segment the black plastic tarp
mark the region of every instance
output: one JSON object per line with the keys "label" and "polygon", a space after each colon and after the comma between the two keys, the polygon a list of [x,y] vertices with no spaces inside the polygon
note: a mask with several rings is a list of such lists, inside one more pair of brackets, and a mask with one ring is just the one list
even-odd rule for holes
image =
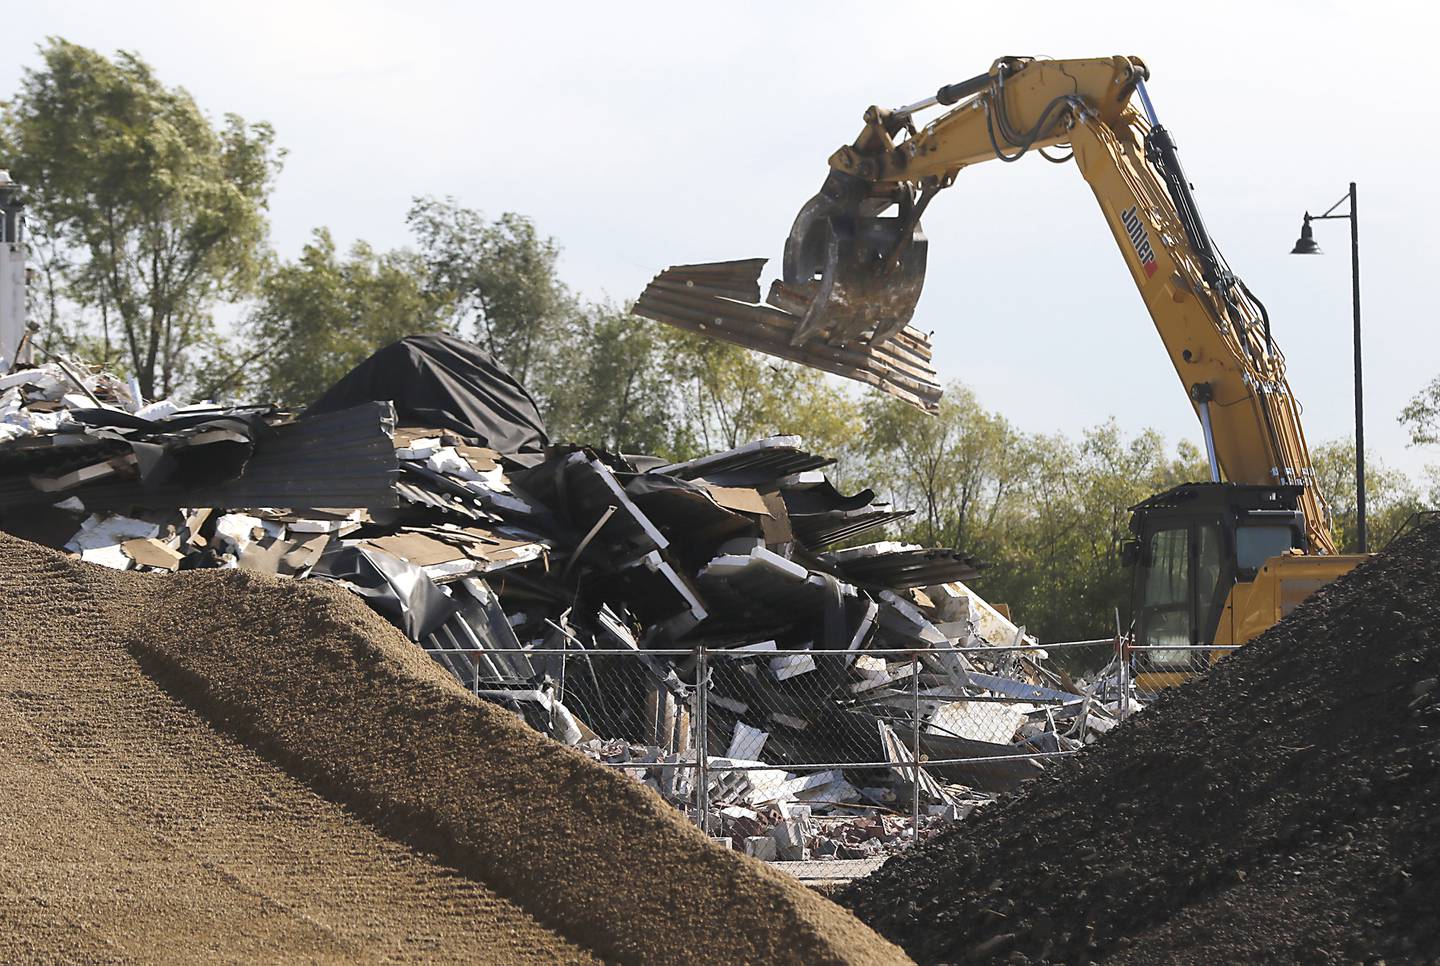
{"label": "black plastic tarp", "polygon": [[407,337],[377,351],[340,380],[306,411],[305,416],[341,410],[368,401],[393,401],[399,425],[449,430],[505,454],[539,454],[549,441],[536,403],[523,386],[476,345],[448,335],[433,334]]}

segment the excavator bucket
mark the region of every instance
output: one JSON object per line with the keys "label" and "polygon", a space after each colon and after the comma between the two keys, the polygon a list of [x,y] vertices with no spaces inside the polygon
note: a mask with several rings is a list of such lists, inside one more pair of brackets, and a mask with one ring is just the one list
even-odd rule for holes
{"label": "excavator bucket", "polygon": [[927,243],[918,225],[918,208],[908,190],[894,198],[868,199],[848,176],[833,171],[819,194],[801,209],[785,246],[783,276],[772,283],[765,305],[760,303],[760,279],[764,258],[671,267],[652,279],[633,309],[638,315],[869,384],[928,411],[936,410],[942,391],[933,368],[929,338],[909,325],[923,282]]}

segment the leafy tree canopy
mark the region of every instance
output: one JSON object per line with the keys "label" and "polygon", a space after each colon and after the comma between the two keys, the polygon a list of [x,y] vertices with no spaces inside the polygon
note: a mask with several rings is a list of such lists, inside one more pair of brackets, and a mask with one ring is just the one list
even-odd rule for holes
{"label": "leafy tree canopy", "polygon": [[[1426,508],[1427,501],[1410,478],[1402,471],[1387,466],[1381,458],[1366,448],[1366,517],[1368,542],[1372,551],[1383,547],[1393,534],[1416,512]],[[1342,553],[1358,553],[1358,512],[1355,441],[1352,437],[1327,442],[1315,448],[1312,454],[1320,489],[1330,504],[1334,534]]]}
{"label": "leafy tree canopy", "polygon": [[249,354],[248,363],[258,366],[260,390],[265,398],[297,408],[313,400],[379,347],[411,334],[450,330],[453,297],[427,289],[422,257],[404,250],[380,253],[360,241],[342,258],[328,230],[318,229],[296,262],[278,266],[264,281],[258,305],[247,328],[258,349]]}
{"label": "leafy tree canopy", "polygon": [[219,298],[251,292],[263,267],[267,232],[266,201],[281,160],[270,126],[227,114],[217,123],[203,113],[183,88],[165,86],[138,55],[122,51],[113,58],[55,37],[41,48],[42,67],[25,70],[19,94],[5,109],[0,145],[16,180],[28,187],[47,284],[49,330],[41,334],[47,344],[99,356],[135,375],[146,397],[169,394],[185,378],[198,355],[215,336],[211,310]]}
{"label": "leafy tree canopy", "polygon": [[1400,415],[1400,421],[1409,428],[1413,445],[1440,445],[1440,376],[1437,376],[1409,402]]}

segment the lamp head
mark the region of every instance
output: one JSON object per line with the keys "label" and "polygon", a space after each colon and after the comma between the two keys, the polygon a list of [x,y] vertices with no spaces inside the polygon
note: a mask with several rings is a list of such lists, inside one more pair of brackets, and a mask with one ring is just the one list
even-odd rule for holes
{"label": "lamp head", "polygon": [[1311,222],[1311,217],[1307,212],[1304,217],[1301,233],[1291,253],[1296,255],[1323,254],[1313,237]]}

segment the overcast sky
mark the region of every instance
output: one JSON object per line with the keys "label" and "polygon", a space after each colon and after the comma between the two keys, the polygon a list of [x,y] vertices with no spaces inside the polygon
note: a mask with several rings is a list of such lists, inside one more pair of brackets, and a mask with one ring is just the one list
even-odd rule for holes
{"label": "overcast sky", "polygon": [[[316,226],[384,247],[408,243],[402,216],[414,195],[450,195],[489,214],[523,212],[562,244],[565,281],[591,298],[632,299],[667,264],[761,256],[777,261],[794,212],[821,184],[829,152],[856,135],[865,106],[910,103],[1009,54],[1078,57],[1133,53],[1147,60],[1157,114],[1174,135],[1209,227],[1234,267],[1269,307],[1312,444],[1353,432],[1348,232],[1345,221],[1316,224],[1323,258],[1289,257],[1303,210],[1321,211],[1359,182],[1369,444],[1387,462],[1415,473],[1440,454],[1407,448],[1396,414],[1440,368],[1440,335],[1429,285],[1440,279],[1434,42],[1440,15],[1426,2],[1064,3],[558,3],[320,2],[130,3],[9,3],[0,37],[0,92],[15,91],[22,68],[37,64],[36,45],[52,34],[105,51],[136,50],[170,83],[186,86],[207,111],[272,122],[289,155],[272,202],[273,245],[292,258]],[[937,365],[1026,430],[1074,433],[1114,415],[1130,431],[1153,425],[1171,439],[1200,437],[1194,416],[1088,188],[1074,168],[1032,159],[970,168],[929,208],[930,272],[915,324],[934,333]]]}

